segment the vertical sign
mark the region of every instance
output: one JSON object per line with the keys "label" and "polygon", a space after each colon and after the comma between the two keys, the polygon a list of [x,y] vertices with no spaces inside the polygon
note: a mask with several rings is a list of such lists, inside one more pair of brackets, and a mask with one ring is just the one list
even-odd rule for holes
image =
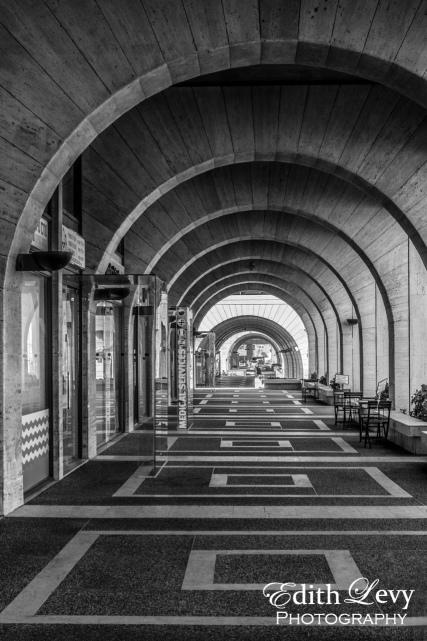
{"label": "vertical sign", "polygon": [[176,315],[177,349],[177,359],[178,415],[178,429],[187,429],[188,425],[188,391],[187,368],[188,360],[187,356],[188,342],[188,321],[186,308],[176,308]]}
{"label": "vertical sign", "polygon": [[43,251],[47,251],[49,248],[49,225],[47,219],[41,218],[34,233],[32,241],[32,246]]}
{"label": "vertical sign", "polygon": [[83,269],[85,268],[85,239],[76,232],[62,224],[62,249],[67,250],[72,252],[71,264]]}

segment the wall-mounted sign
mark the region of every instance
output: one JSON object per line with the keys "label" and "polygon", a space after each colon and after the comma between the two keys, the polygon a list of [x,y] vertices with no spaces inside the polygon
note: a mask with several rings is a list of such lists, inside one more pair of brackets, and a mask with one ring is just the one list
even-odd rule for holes
{"label": "wall-mounted sign", "polygon": [[32,246],[40,250],[45,251],[49,251],[49,240],[48,233],[49,227],[48,222],[45,218],[41,218],[34,233],[32,241]]}
{"label": "wall-mounted sign", "polygon": [[65,251],[70,251],[74,254],[71,260],[71,264],[80,268],[85,269],[85,240],[78,233],[62,224],[62,249]]}
{"label": "wall-mounted sign", "polygon": [[335,383],[342,385],[348,385],[349,383],[349,376],[347,375],[336,373],[335,376]]}
{"label": "wall-mounted sign", "polygon": [[176,311],[177,362],[178,403],[178,429],[187,429],[188,425],[188,393],[187,370],[188,327],[187,311],[186,308],[177,308]]}

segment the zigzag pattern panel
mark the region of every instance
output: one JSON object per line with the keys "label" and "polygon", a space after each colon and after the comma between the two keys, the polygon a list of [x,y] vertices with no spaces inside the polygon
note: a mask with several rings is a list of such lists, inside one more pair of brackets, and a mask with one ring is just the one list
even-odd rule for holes
{"label": "zigzag pattern panel", "polygon": [[22,450],[23,464],[31,462],[47,454],[49,450],[49,410],[43,410],[22,417]]}

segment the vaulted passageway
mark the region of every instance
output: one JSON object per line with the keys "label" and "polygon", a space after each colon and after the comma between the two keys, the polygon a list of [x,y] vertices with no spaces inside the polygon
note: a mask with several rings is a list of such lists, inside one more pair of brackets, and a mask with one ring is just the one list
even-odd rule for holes
{"label": "vaulted passageway", "polygon": [[[231,376],[218,379],[216,389],[198,389],[194,395],[194,417],[188,431],[170,431],[158,450],[155,464],[148,454],[153,432],[143,428],[123,437],[82,468],[30,501],[3,524],[10,555],[23,544],[25,531],[32,530],[32,542],[25,541],[26,551],[17,556],[10,594],[17,597],[0,614],[0,622],[14,639],[27,638],[24,621],[34,638],[50,633],[53,623],[56,635],[84,634],[95,640],[97,629],[137,639],[143,630],[151,639],[211,637],[215,639],[230,633],[237,639],[277,639],[334,638],[344,630],[347,638],[370,638],[374,625],[376,637],[422,639],[425,622],[424,573],[413,571],[425,554],[424,458],[411,456],[372,435],[372,448],[362,446],[357,423],[334,422],[333,409],[310,398],[304,403],[300,390],[275,390],[253,387],[255,378]],[[411,589],[393,604],[392,598],[371,599],[369,606],[344,602],[361,585],[360,576],[379,581],[377,589]],[[286,582],[306,586],[307,593],[279,610],[266,598]],[[30,558],[44,536],[49,544],[37,567],[31,566]],[[25,585],[20,572],[35,575],[30,587]],[[327,600],[328,585],[338,596]]]}
{"label": "vaulted passageway", "polygon": [[[115,635],[127,616],[153,634],[203,636],[210,615],[209,637],[227,624],[229,637],[243,638],[248,623],[259,632],[269,605],[257,600],[266,569],[276,567],[303,580],[344,585],[355,567],[390,584],[417,584],[407,639],[424,625],[420,576],[413,577],[425,514],[423,457],[427,452],[427,173],[426,1],[420,0],[65,0],[0,0],[0,511],[1,525],[14,554],[22,545],[22,531],[30,527],[43,551],[41,563],[31,562],[32,547],[4,592],[9,607],[0,617],[10,634],[58,634],[67,637],[72,623],[95,624],[93,634]],[[177,573],[164,579],[173,596],[169,615],[158,604],[162,590],[150,577],[151,596],[146,611],[139,603],[127,562],[141,555]],[[358,436],[370,409],[391,411],[388,436],[365,449]],[[122,552],[112,573],[99,577],[96,555],[104,562],[107,547],[114,549],[119,536]],[[73,580],[93,596],[69,613]],[[114,604],[108,588],[122,571],[129,584]],[[348,424],[335,424],[335,412],[341,413],[345,391]],[[386,564],[379,559],[383,539],[391,551]],[[219,535],[208,541],[205,516]],[[167,532],[156,550],[156,527]],[[409,563],[404,563],[398,549],[409,550]],[[78,560],[91,567],[83,578]],[[29,606],[28,594],[38,593],[34,606]]]}

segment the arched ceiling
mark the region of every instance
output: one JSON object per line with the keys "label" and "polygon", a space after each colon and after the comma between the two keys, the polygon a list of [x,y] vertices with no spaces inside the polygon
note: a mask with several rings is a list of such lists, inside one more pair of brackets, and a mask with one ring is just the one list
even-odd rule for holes
{"label": "arched ceiling", "polygon": [[[267,294],[272,295],[282,300],[293,308],[301,318],[306,327],[321,318],[324,323],[324,316],[321,310],[311,303],[308,299],[303,301],[307,306],[302,303],[298,296],[301,295],[304,300],[304,293],[301,291],[293,292],[298,295],[292,295],[292,286],[284,281],[277,279],[273,279],[267,275],[257,274],[255,276],[247,275],[240,276],[236,275],[219,282],[209,291],[201,302],[199,307],[195,309],[194,321],[194,325],[198,326],[201,321],[213,306],[226,297],[241,292],[243,288],[245,292],[257,291],[261,290]],[[328,316],[329,309],[324,311],[326,316]]]}
{"label": "arched ceiling", "polygon": [[298,347],[296,342],[292,335],[284,328],[270,319],[256,316],[247,315],[243,315],[238,317],[229,318],[214,326],[212,329],[216,336],[216,348],[220,349],[221,345],[231,336],[239,332],[259,332],[268,336],[282,349],[293,348]]}
{"label": "arched ceiling", "polygon": [[236,334],[243,331],[247,331],[253,333],[262,333],[271,338],[285,353],[285,359],[290,363],[293,370],[293,375],[298,378],[303,377],[303,364],[301,352],[293,336],[284,328],[279,324],[267,318],[263,318],[259,316],[246,315],[226,319],[212,328],[216,335],[216,350],[218,351],[227,339]]}
{"label": "arched ceiling", "polygon": [[227,296],[222,298],[220,302],[211,307],[208,313],[200,321],[199,327],[200,331],[211,331],[211,328],[224,320],[245,315],[256,316],[274,321],[284,327],[294,335],[304,329],[304,325],[296,312],[290,305],[274,296],[267,294],[247,294],[240,296]]}
{"label": "arched ceiling", "polygon": [[[314,281],[311,281],[316,299],[312,297],[308,291],[303,288],[301,283],[302,275],[298,270],[273,261],[259,260],[249,263],[256,266],[256,271],[248,270],[248,261],[236,260],[224,265],[213,273],[207,273],[200,283],[197,296],[193,299],[190,294],[185,298],[182,304],[192,306],[194,315],[198,315],[200,309],[215,295],[231,285],[236,285],[239,291],[245,288],[245,284],[259,284],[258,287],[264,291],[267,285],[277,289],[295,310],[302,309],[306,311],[311,310],[317,310],[320,314],[323,309],[332,309],[336,316],[338,322],[340,322],[339,312],[327,294],[320,289]],[[298,302],[296,308],[295,302],[291,303],[291,299]],[[222,274],[217,277],[218,271]]]}
{"label": "arched ceiling", "polygon": [[[144,103],[126,115],[94,142],[87,159],[88,181],[94,189],[108,181],[106,191],[113,202],[124,181],[128,187],[115,216],[113,235],[104,229],[98,256],[94,252],[94,266],[101,259],[106,243],[113,250],[121,236],[140,219],[141,231],[135,229],[151,270],[157,252],[196,220],[221,209],[245,205],[245,194],[249,206],[269,207],[269,193],[274,206],[294,208],[327,220],[338,228],[351,217],[356,244],[363,246],[363,230],[368,219],[374,230],[368,240],[374,242],[387,230],[395,244],[395,235],[409,233],[420,254],[427,260],[425,245],[427,230],[421,203],[423,193],[420,187],[422,164],[418,150],[426,140],[427,130],[422,109],[377,86],[373,87],[364,95],[359,86],[305,87],[174,88]],[[229,177],[227,170],[217,172],[215,168],[246,162],[273,162],[275,168],[267,175],[268,168],[237,170]],[[408,153],[412,159],[411,174],[407,173]],[[314,205],[323,198],[326,202],[313,212]],[[385,248],[389,246],[386,236],[382,241]],[[100,267],[108,258],[108,251]],[[338,213],[333,209],[339,203]],[[146,235],[147,227],[153,231]]]}
{"label": "arched ceiling", "polygon": [[[292,307],[276,296],[269,294],[253,294],[249,291],[243,295],[230,295],[226,292],[216,298],[215,303],[206,308],[206,314],[194,317],[194,327],[202,331],[216,331],[212,329],[233,318],[243,326],[249,317],[252,323],[254,318],[258,318],[262,321],[267,320],[271,322],[276,326],[281,327],[283,331],[288,337],[288,346],[298,346],[299,351],[304,354],[308,354],[308,340],[307,329],[302,319]],[[220,337],[217,336],[217,344]]]}
{"label": "arched ceiling", "polygon": [[[316,237],[310,237],[310,230],[301,226],[298,231],[306,235],[308,243],[314,248],[310,250],[292,241],[276,241],[277,236],[270,233],[259,234],[255,237],[233,237],[230,233],[227,239],[213,245],[208,252],[204,250],[188,261],[187,267],[174,275],[176,279],[170,290],[170,295],[172,302],[175,296],[190,287],[199,275],[207,272],[215,264],[220,265],[229,262],[237,257],[248,256],[252,259],[259,258],[284,262],[301,272],[301,277],[304,281],[303,288],[312,291],[314,279],[322,289],[335,293],[334,297],[339,302],[344,302],[349,298],[356,310],[359,301],[360,305],[367,304],[356,290],[353,297],[352,290],[360,286],[361,274],[358,281],[356,269],[360,268],[364,274],[368,284],[373,281],[363,268],[360,260],[355,256],[356,265],[352,268],[347,261],[348,255],[343,247],[340,257],[340,262],[332,267],[327,264],[317,252]],[[294,227],[293,231],[295,240],[298,238]],[[304,272],[308,272],[310,276],[305,279]]]}
{"label": "arched ceiling", "polygon": [[329,296],[329,292],[334,295],[338,305],[346,305],[345,310],[351,309],[351,300],[344,285],[331,268],[324,264],[320,264],[315,254],[303,249],[276,241],[265,243],[261,240],[240,240],[233,243],[230,238],[230,242],[214,249],[215,256],[205,255],[191,265],[175,282],[169,291],[169,296],[174,305],[178,301],[193,305],[196,301],[196,297],[204,290],[206,285],[239,271],[249,271],[253,274],[265,271],[273,276],[285,279],[294,284],[309,295],[313,300],[320,301]]}
{"label": "arched ceiling", "polygon": [[263,335],[257,334],[249,333],[237,339],[232,347],[232,350],[237,350],[243,345],[248,344],[252,345],[257,344],[268,344],[272,346],[277,352],[277,346],[274,345],[274,341],[272,339],[261,336]]}
{"label": "arched ceiling", "polygon": [[272,345],[276,352],[278,360],[280,361],[279,353],[280,349],[278,344],[270,337],[265,334],[258,332],[237,332],[239,333],[230,336],[227,340],[223,342],[220,348],[222,355],[228,356],[230,354],[235,350],[237,345],[243,343],[247,340],[252,339],[256,340],[260,343],[262,342],[269,343]]}
{"label": "arched ceiling", "polygon": [[[81,155],[83,182],[81,228],[86,240],[87,273],[103,273],[123,236],[126,271],[135,273],[154,272],[166,280],[172,305],[182,298],[197,306],[218,295],[222,285],[209,282],[212,269],[220,269],[220,279],[233,276],[223,268],[239,257],[278,263],[271,274],[290,285],[276,284],[286,300],[299,297],[306,314],[319,315],[324,323],[357,315],[370,377],[375,378],[373,307],[384,305],[390,337],[389,360],[402,373],[410,371],[411,310],[419,310],[427,283],[427,117],[427,14],[424,1],[354,0],[74,0],[0,1],[1,68],[0,171],[0,269],[3,277],[1,315],[4,344],[11,344],[15,327],[9,323],[19,291],[20,274],[15,270],[17,252],[28,252],[34,229],[63,175]],[[390,364],[391,388],[395,377]],[[402,397],[409,395],[400,383]]]}
{"label": "arched ceiling", "polygon": [[[427,260],[424,180],[426,128],[424,109],[427,103],[425,39],[426,19],[422,1],[408,0],[402,3],[368,0],[355,7],[353,0],[286,2],[279,0],[169,0],[61,2],[54,0],[12,3],[1,0],[0,15],[3,63],[0,78],[3,103],[1,173],[5,248],[14,241],[9,257],[12,265],[17,250],[27,249],[33,229],[56,185],[73,160],[93,142],[84,156],[88,210],[83,229],[88,236],[88,267],[103,269],[122,235],[131,230],[128,244],[147,265],[171,239],[193,222],[188,209],[194,200],[193,185],[184,186],[176,205],[175,189],[216,167],[256,161],[286,163],[300,192],[294,203],[299,215],[314,215],[317,225],[327,210],[312,207],[318,197],[341,203],[328,221],[337,228],[348,203],[345,186],[362,193],[362,201],[351,215],[351,236],[381,275],[386,290],[395,276],[381,272],[381,252],[392,252],[408,232],[422,259]],[[251,206],[261,210],[269,207],[270,184],[262,181]],[[199,215],[222,210],[221,198],[212,210],[207,193],[201,193]],[[163,194],[173,199],[161,203],[166,212],[153,221],[149,219]],[[232,177],[237,202],[246,188],[244,179]],[[110,216],[102,198],[106,199],[115,216]],[[180,259],[179,240],[172,249]],[[372,232],[364,236],[367,221]],[[187,86],[168,88],[180,82]],[[259,200],[262,187],[267,195]]]}
{"label": "arched ceiling", "polygon": [[[269,344],[273,349],[275,353],[276,357],[276,362],[281,363],[280,353],[280,349],[273,339],[255,333],[248,333],[248,334],[241,336],[234,341],[231,345],[227,351],[229,355],[238,350],[242,345],[253,344]],[[225,346],[228,341],[221,346],[223,351]]]}

